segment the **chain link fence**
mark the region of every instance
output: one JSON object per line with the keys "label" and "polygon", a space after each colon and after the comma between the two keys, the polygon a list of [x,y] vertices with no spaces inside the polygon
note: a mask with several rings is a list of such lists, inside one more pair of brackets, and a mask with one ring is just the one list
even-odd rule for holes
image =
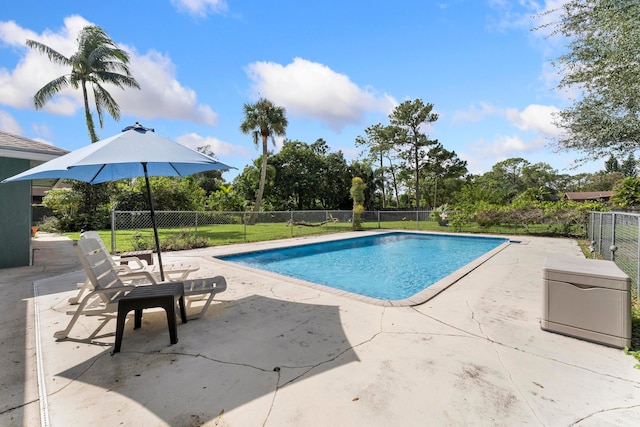
{"label": "chain link fence", "polygon": [[639,281],[640,273],[640,214],[613,212],[591,212],[588,224],[588,234],[593,252],[601,254],[605,259],[614,261],[631,279],[640,295],[640,285]]}
{"label": "chain link fence", "polygon": [[[155,211],[156,222],[163,246],[171,244],[172,240],[179,238],[192,240],[213,238],[226,244],[278,239],[325,233],[332,233],[352,230],[353,211],[341,210],[317,210],[312,211],[232,212],[194,211]],[[150,211],[111,211],[111,250],[113,254],[126,251],[152,249],[154,240]],[[361,216],[363,229],[394,228],[420,230],[428,229],[427,222],[435,223],[431,215],[432,211],[365,211]],[[166,249],[180,249],[173,246]]]}

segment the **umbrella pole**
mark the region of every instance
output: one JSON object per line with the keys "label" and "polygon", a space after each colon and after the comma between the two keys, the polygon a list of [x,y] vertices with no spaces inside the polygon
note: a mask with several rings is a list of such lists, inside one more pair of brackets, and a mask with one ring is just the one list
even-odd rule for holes
{"label": "umbrella pole", "polygon": [[158,260],[160,270],[160,274],[161,282],[165,280],[161,255],[160,245],[155,216],[150,186],[146,162],[142,162],[145,178],[146,187],[148,195],[150,210],[151,219],[154,232],[155,241]]}

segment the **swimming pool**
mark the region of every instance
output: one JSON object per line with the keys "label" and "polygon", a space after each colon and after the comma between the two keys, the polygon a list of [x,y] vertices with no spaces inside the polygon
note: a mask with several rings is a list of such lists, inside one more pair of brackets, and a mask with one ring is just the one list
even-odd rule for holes
{"label": "swimming pool", "polygon": [[490,253],[509,241],[504,238],[465,236],[401,232],[393,232],[368,236],[319,243],[216,257],[222,260],[291,277],[379,300],[396,301],[410,299],[455,273],[463,267]]}

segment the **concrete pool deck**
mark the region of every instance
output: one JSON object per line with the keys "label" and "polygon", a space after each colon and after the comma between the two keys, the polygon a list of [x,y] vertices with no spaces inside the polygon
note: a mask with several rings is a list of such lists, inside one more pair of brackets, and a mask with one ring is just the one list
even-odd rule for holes
{"label": "concrete pool deck", "polygon": [[[206,317],[178,325],[179,343],[170,346],[164,313],[157,311],[145,312],[142,328],[134,332],[128,320],[121,352],[111,357],[113,334],[89,342],[83,341],[95,325],[87,318],[74,328],[71,340],[56,342],[52,335],[69,321],[67,299],[76,292],[75,283],[84,279],[69,239],[43,235],[35,240],[35,266],[0,270],[0,339],[2,378],[0,392],[0,426],[52,425],[139,426],[331,426],[520,425],[569,426],[636,425],[640,415],[640,370],[634,369],[635,359],[619,350],[540,330],[542,299],[542,266],[546,257],[554,253],[580,253],[574,240],[528,237],[520,244],[509,245],[431,300],[413,307],[385,307],[305,286],[279,276],[262,274],[211,258],[216,254],[285,245],[291,241],[228,246],[162,254],[165,262],[187,262],[201,266],[196,276],[224,275],[230,288],[217,296]],[[114,320],[103,331],[114,333]],[[309,243],[316,238],[295,239]]]}

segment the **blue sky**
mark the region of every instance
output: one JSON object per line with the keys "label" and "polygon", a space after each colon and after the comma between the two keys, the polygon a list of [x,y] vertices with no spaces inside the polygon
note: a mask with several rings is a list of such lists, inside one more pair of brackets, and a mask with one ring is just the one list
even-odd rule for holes
{"label": "blue sky", "polygon": [[[0,4],[0,129],[71,150],[89,143],[79,91],[69,90],[38,111],[33,108],[32,95],[48,81],[68,71],[52,65],[47,58],[25,47],[25,39],[36,39],[68,56],[75,51],[75,39],[83,25],[100,25],[117,44],[131,53],[131,69],[143,90],[110,90],[121,107],[122,117],[118,123],[106,115],[104,127],[97,132],[103,139],[138,121],[167,137],[193,147],[210,145],[218,159],[240,170],[259,155],[250,137],[239,132],[243,104],[265,97],[286,108],[289,121],[286,137],[309,143],[323,137],[334,151],[342,150],[348,160],[359,156],[354,140],[366,127],[379,123],[388,124],[388,115],[398,103],[417,98],[432,104],[441,118],[425,131],[468,162],[471,173],[486,173],[497,161],[520,156],[532,162],[546,162],[562,173],[591,172],[602,168],[602,162],[586,165],[576,170],[568,170],[580,153],[556,153],[549,143],[560,132],[551,124],[551,113],[568,104],[569,94],[554,91],[559,76],[550,64],[567,42],[530,29],[540,23],[533,15],[560,6],[563,0],[404,0],[396,2],[344,1],[153,0],[67,1],[24,0]],[[237,171],[223,175],[230,181]]]}

